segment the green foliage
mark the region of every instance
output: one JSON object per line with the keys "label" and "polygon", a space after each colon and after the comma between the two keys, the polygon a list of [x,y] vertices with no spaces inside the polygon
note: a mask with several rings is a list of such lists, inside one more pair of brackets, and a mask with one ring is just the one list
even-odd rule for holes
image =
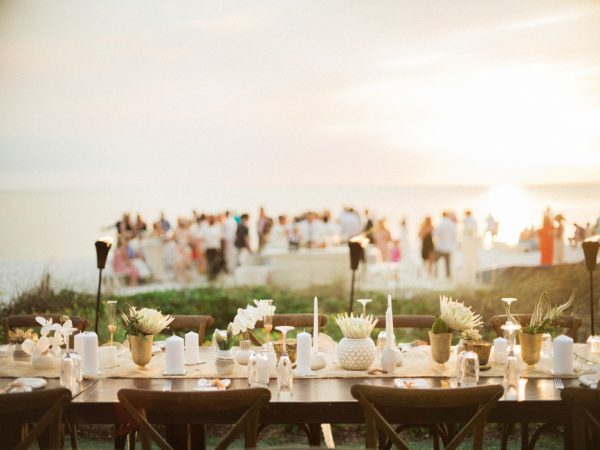
{"label": "green foliage", "polygon": [[433,324],[432,327],[431,331],[435,334],[450,333],[451,331],[443,320],[438,316],[436,316],[436,319]]}

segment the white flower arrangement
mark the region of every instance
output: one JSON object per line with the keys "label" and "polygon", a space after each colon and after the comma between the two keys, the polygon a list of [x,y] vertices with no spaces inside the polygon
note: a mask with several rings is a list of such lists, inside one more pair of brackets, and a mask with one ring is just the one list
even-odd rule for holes
{"label": "white flower arrangement", "polygon": [[349,317],[347,313],[342,314],[338,314],[336,318],[336,322],[346,338],[355,339],[363,339],[369,337],[378,320],[371,315],[363,316],[354,316],[352,313]]}
{"label": "white flower arrangement", "polygon": [[144,308],[138,309],[134,306],[130,306],[128,314],[122,313],[123,324],[127,334],[135,336],[152,336],[157,334],[166,328],[173,322],[174,318],[169,315],[164,315],[158,309]]}
{"label": "white flower arrangement", "polygon": [[469,329],[462,332],[461,338],[466,341],[473,341],[477,342],[481,340],[482,338],[481,334],[480,334],[479,330],[475,329]]}
{"label": "white flower arrangement", "polygon": [[[71,321],[67,320],[64,325],[57,323],[53,323],[52,318],[46,319],[38,315],[35,320],[39,324],[41,325],[40,336],[38,340],[26,339],[22,345],[22,350],[26,353],[32,356],[32,358],[36,358],[48,352],[52,353],[57,358],[60,354],[63,341],[64,332],[63,328],[66,324],[67,328],[72,327]],[[53,332],[53,336],[49,336],[51,332]]]}
{"label": "white flower arrangement", "polygon": [[474,329],[483,325],[483,323],[481,315],[475,314],[470,307],[465,306],[462,302],[455,301],[450,297],[440,296],[440,314],[434,325],[433,331],[436,332],[435,328],[441,328],[439,322],[441,320],[449,332],[456,331],[461,332]]}
{"label": "white flower arrangement", "polygon": [[265,316],[274,315],[276,307],[271,304],[271,300],[254,300],[255,306],[249,305],[244,309],[238,308],[237,313],[232,323],[229,324],[233,335],[246,334],[249,330],[253,330],[255,328],[257,321],[263,320]]}

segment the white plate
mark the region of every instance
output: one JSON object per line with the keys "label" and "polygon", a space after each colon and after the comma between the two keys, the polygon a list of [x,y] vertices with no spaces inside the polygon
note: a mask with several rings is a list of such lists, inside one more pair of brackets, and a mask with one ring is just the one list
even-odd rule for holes
{"label": "white plate", "polygon": [[596,388],[597,387],[600,380],[600,374],[595,373],[597,374],[590,374],[580,375],[579,380],[580,384],[584,385],[585,386],[590,387],[594,384]]}
{"label": "white plate", "polygon": [[[199,391],[215,391],[220,390],[213,384],[214,380],[207,380],[203,378],[198,380],[197,386],[193,389]],[[232,380],[228,379],[221,379],[220,381],[223,387],[226,389],[230,386]]]}
{"label": "white plate", "polygon": [[24,385],[25,386],[31,387],[31,389],[35,390],[43,388],[47,385],[47,383],[46,379],[40,378],[19,378],[14,381],[14,383],[20,383]]}

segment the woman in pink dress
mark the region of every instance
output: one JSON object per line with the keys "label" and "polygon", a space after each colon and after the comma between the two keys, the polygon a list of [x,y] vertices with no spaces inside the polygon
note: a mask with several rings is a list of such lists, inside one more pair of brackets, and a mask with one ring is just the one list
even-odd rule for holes
{"label": "woman in pink dress", "polygon": [[112,264],[114,272],[119,275],[125,275],[129,280],[130,286],[135,286],[138,284],[139,276],[139,272],[128,256],[127,247],[127,240],[122,237],[119,241],[118,246],[113,257]]}

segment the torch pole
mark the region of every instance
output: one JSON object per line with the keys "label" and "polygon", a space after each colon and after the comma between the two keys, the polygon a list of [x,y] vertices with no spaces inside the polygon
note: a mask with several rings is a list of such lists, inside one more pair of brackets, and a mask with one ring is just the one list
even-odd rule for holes
{"label": "torch pole", "polygon": [[594,295],[594,291],[593,272],[589,270],[590,286],[590,297],[591,319],[591,335],[595,337],[594,318],[594,301],[595,303]]}
{"label": "torch pole", "polygon": [[356,270],[352,270],[351,285],[350,295],[349,302],[349,307],[348,314],[351,314],[353,310],[354,292],[355,278],[355,274]]}
{"label": "torch pole", "polygon": [[99,269],[99,277],[97,295],[96,303],[95,324],[95,331],[97,335],[98,333],[99,317],[100,301],[101,293],[102,273],[102,269]]}

